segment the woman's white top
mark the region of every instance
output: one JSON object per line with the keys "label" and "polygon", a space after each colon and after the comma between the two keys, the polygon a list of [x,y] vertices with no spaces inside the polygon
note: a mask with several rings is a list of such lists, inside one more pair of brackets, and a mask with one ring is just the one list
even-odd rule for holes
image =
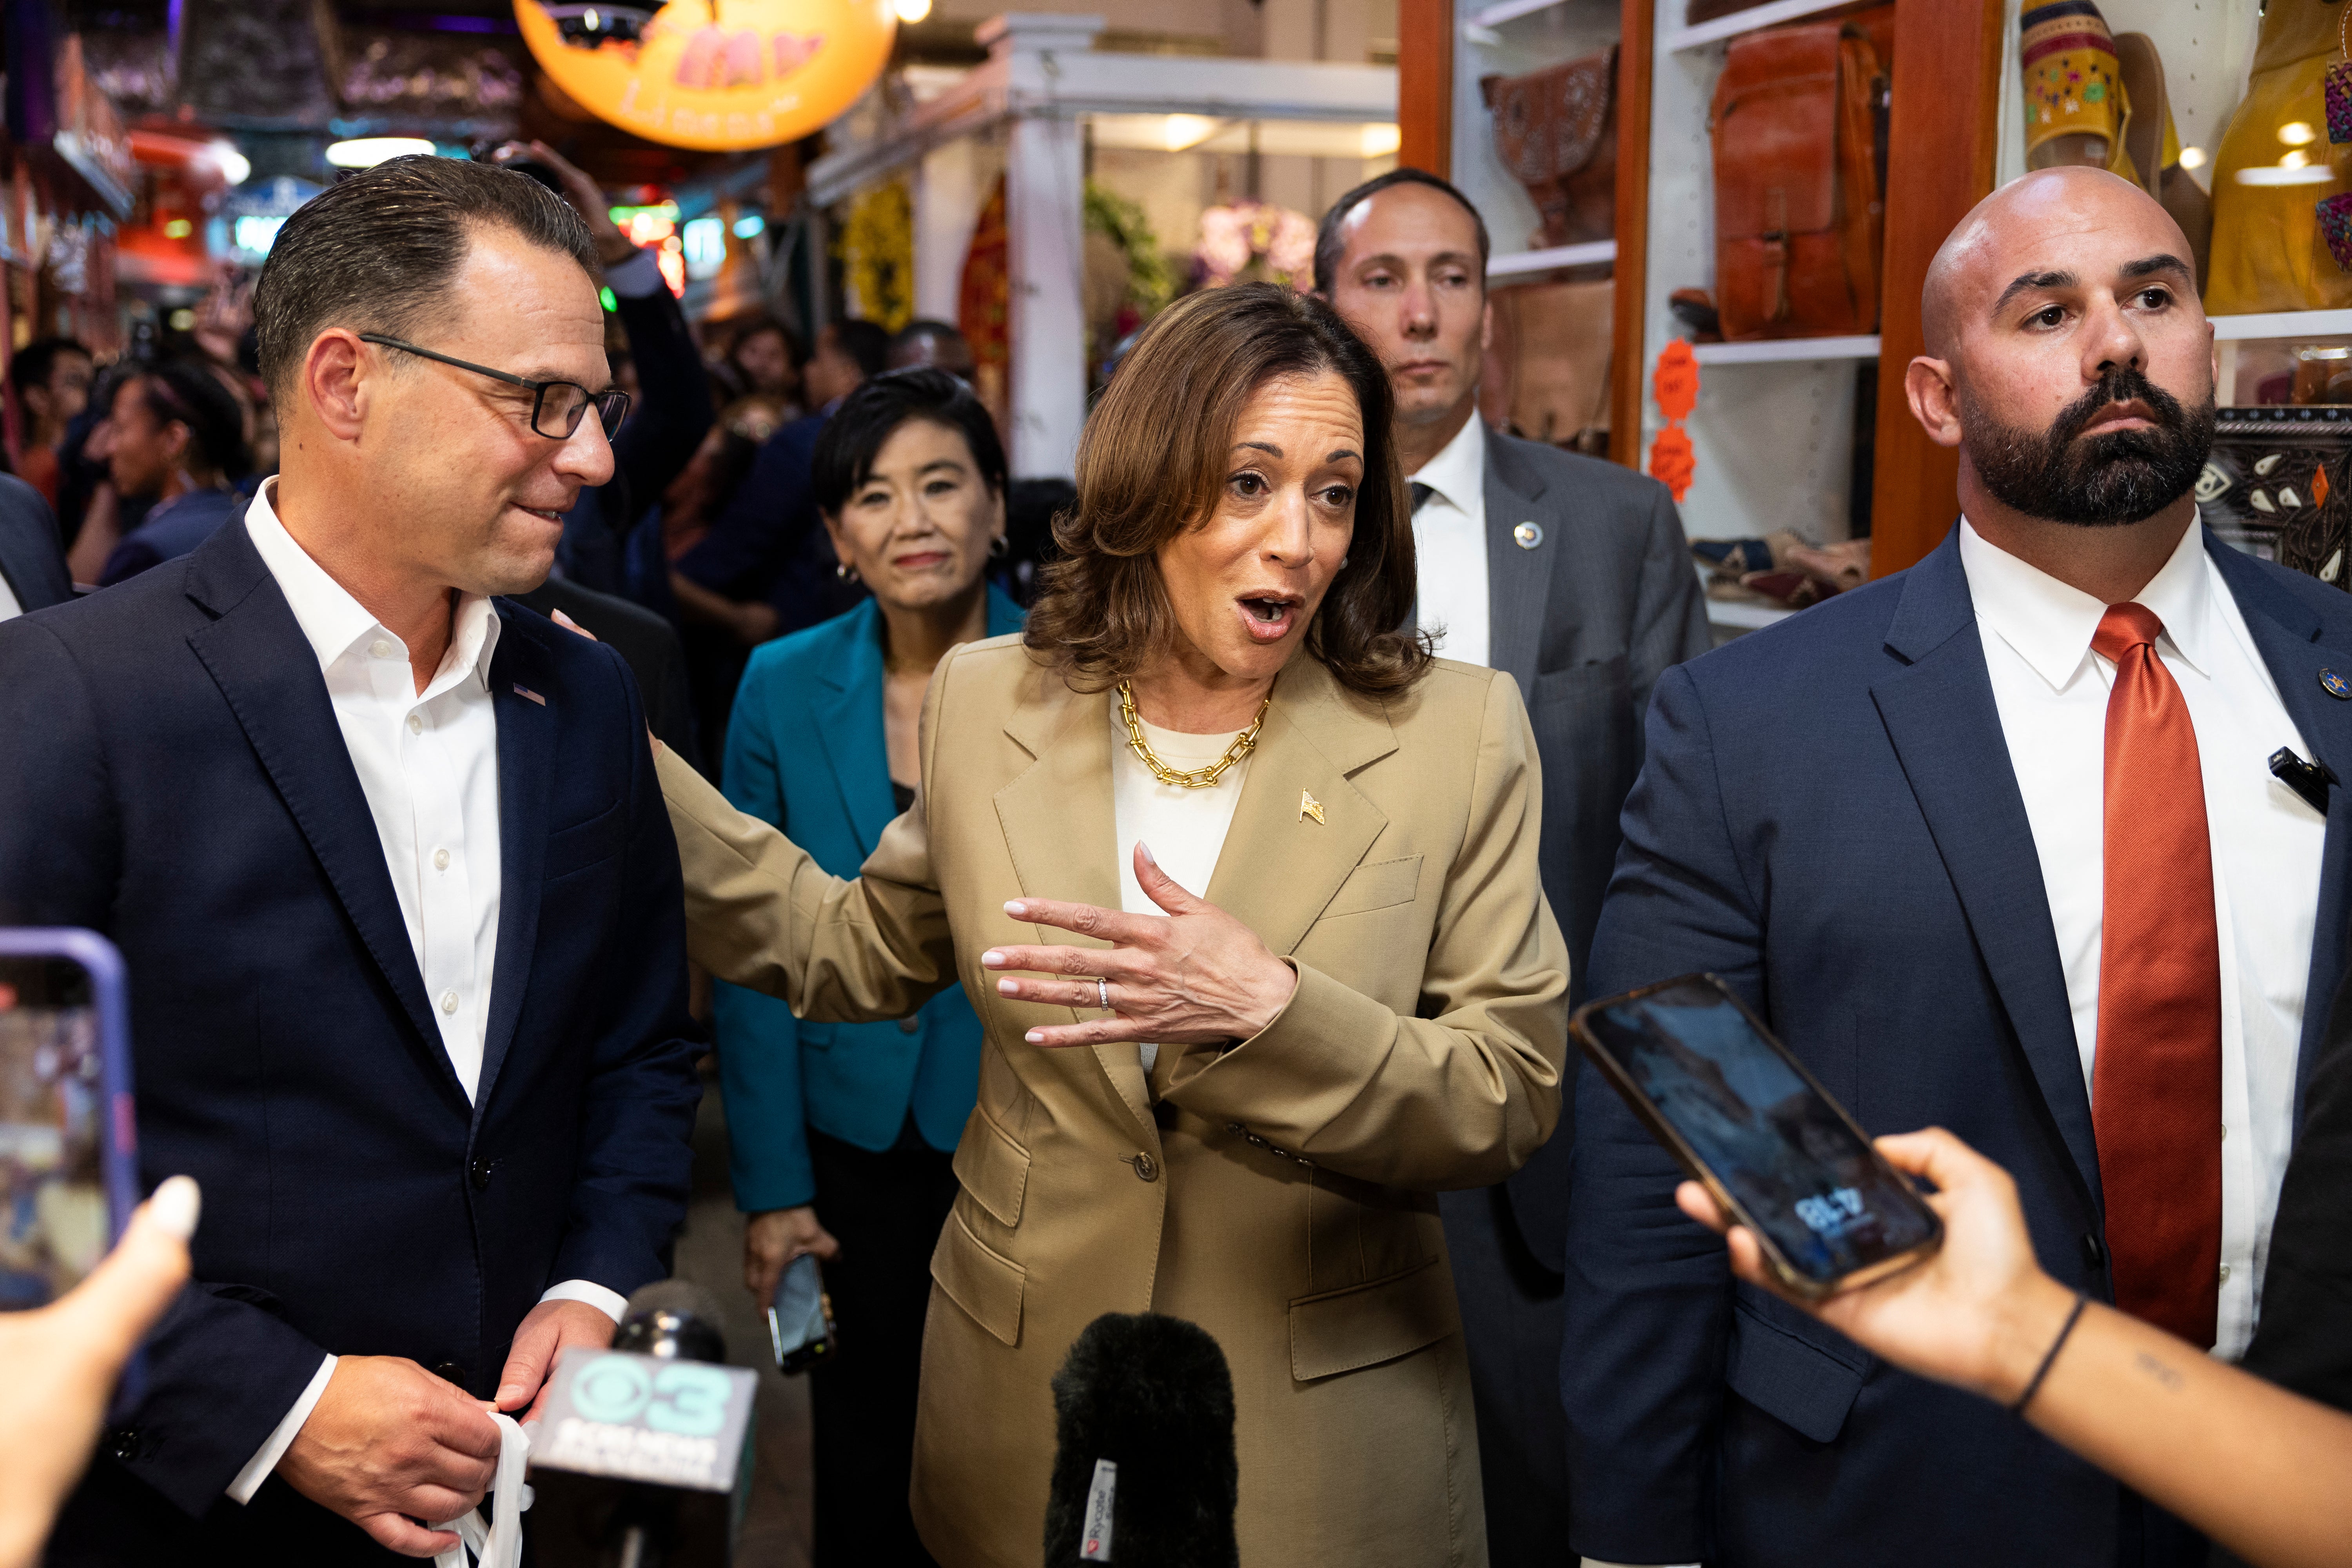
{"label": "woman's white top", "polygon": [[[1251,759],[1238,761],[1213,786],[1189,789],[1160,783],[1131,748],[1118,701],[1108,704],[1114,747],[1114,798],[1122,910],[1154,916],[1166,914],[1139,887],[1134,872],[1134,850],[1139,840],[1147,845],[1162,870],[1193,895],[1205,897],[1241,794]],[[1172,731],[1141,721],[1145,741],[1165,766],[1183,773],[1211,765],[1225,753],[1241,731],[1206,736]],[[1143,1068],[1149,1074],[1156,1059],[1157,1045],[1146,1041],[1140,1047]]]}

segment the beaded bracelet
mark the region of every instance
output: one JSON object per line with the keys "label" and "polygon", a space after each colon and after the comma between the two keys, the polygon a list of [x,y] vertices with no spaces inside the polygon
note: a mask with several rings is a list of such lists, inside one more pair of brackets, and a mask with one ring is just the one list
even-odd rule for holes
{"label": "beaded bracelet", "polygon": [[2088,1304],[2087,1297],[2078,1290],[2073,1308],[2058,1333],[2052,1342],[2028,1384],[2015,1402],[2009,1406],[2010,1415],[2021,1416],[2045,1379],[2061,1350],[2070,1336]]}

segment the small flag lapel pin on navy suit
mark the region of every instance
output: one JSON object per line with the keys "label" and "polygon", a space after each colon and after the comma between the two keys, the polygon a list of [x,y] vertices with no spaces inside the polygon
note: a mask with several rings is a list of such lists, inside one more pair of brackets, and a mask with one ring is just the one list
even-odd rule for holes
{"label": "small flag lapel pin on navy suit", "polygon": [[547,700],[543,696],[516,682],[512,688],[514,693],[544,708],[547,704]]}

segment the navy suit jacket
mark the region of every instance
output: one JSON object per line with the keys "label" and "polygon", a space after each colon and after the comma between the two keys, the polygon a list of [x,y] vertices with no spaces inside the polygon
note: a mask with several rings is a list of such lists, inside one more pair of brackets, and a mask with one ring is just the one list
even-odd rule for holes
{"label": "navy suit jacket", "polygon": [[[444,1050],[372,819],[310,647],[238,519],[189,555],[78,602],[0,625],[0,733],[15,742],[0,779],[0,921],[91,926],[118,942],[128,961],[142,1182],[186,1172],[205,1191],[194,1278],[148,1342],[148,1388],[86,1483],[122,1492],[122,1468],[191,1516],[211,1510],[331,1352],[406,1356],[487,1397],[520,1321],[551,1284],[576,1277],[626,1293],[664,1275],[687,1200],[697,1084],[688,1043],[681,878],[634,685],[617,654],[507,604],[490,672],[497,715],[502,892],[483,1068],[470,1106]],[[325,1516],[272,1478],[273,1509]],[[230,1503],[214,1510],[227,1530],[252,1528]]]}
{"label": "navy suit jacket", "polygon": [[23,611],[29,612],[64,602],[73,595],[55,514],[39,490],[12,475],[0,475],[0,580],[5,580]]}
{"label": "navy suit jacket", "polygon": [[[1595,940],[1591,991],[1600,996],[1696,970],[1722,974],[1872,1133],[1943,1124],[2013,1173],[2040,1262],[2065,1284],[2110,1300],[2093,1121],[2040,866],[1995,704],[1955,533],[1921,564],[1665,673],[1654,694],[1644,769],[1624,811],[1625,843]],[[2096,1565],[2114,1562],[2117,1485],[1992,1405],[1885,1367],[1843,1337],[1729,1277],[1721,1242],[1674,1209],[1676,1170],[1597,1072],[1579,1085],[1563,1362],[1579,1551],[1626,1563]],[[2352,704],[2326,695],[2321,670],[2352,671],[2352,596],[2205,540],[2305,742],[2340,777],[2352,778]],[[2306,1080],[2343,963],[2352,790],[2337,788],[2331,799],[2298,1080]]]}

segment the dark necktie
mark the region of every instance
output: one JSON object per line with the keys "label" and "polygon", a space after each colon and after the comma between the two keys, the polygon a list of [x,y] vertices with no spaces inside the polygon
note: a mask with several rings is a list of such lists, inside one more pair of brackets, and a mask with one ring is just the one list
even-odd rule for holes
{"label": "dark necktie", "polygon": [[1416,513],[1432,495],[1435,493],[1433,487],[1416,480],[1410,482],[1412,510]]}
{"label": "dark necktie", "polygon": [[2105,610],[2093,648],[2116,665],[2105,722],[2104,919],[2093,1092],[2095,1126],[2116,1306],[2206,1349],[2216,1340],[2221,1220],[2221,1010],[2212,867],[2197,739],[2184,697],[2153,646],[2162,625],[2145,606],[2126,602]]}

